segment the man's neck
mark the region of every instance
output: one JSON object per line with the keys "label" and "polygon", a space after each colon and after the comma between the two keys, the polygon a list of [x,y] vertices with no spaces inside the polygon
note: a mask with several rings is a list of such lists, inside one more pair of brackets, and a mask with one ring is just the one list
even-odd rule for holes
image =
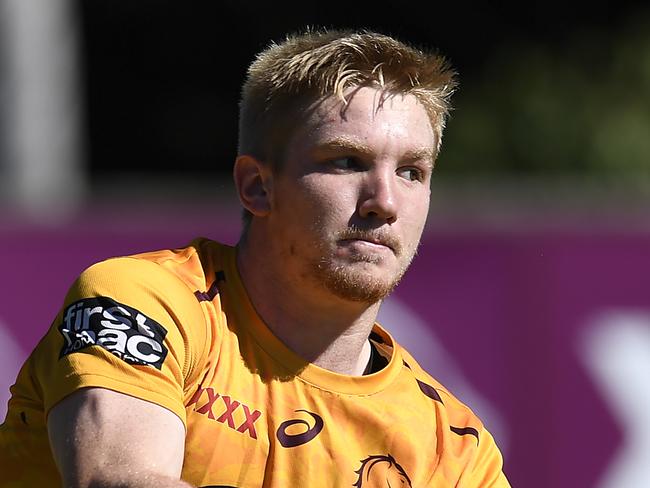
{"label": "man's neck", "polygon": [[276,269],[281,260],[270,259],[266,254],[247,243],[239,242],[237,256],[237,263],[243,284],[256,311],[272,332],[293,351],[306,360],[318,366],[340,374],[362,375],[370,358],[370,347],[368,338],[379,310],[380,302],[369,304],[346,300],[336,296],[324,289],[320,290],[302,283],[293,282],[285,276],[282,269]]}

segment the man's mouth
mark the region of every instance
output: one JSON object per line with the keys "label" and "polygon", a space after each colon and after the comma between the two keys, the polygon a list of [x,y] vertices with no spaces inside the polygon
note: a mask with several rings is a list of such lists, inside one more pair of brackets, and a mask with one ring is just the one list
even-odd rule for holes
{"label": "man's mouth", "polygon": [[350,238],[352,239],[344,239],[338,242],[347,243],[358,242],[370,245],[376,247],[382,247],[390,249],[394,251],[389,245],[379,240],[375,239]]}
{"label": "man's mouth", "polygon": [[338,240],[340,243],[358,241],[379,247],[380,246],[390,249],[396,255],[399,253],[400,247],[399,241],[393,236],[387,233],[375,230],[374,231],[356,229],[352,228],[342,232]]}

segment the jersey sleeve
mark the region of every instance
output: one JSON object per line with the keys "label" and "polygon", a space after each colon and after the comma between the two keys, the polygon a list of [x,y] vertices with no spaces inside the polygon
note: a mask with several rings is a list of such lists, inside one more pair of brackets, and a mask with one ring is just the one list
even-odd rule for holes
{"label": "jersey sleeve", "polygon": [[444,448],[440,462],[447,482],[461,488],[511,488],[503,470],[503,458],[494,438],[476,414],[441,384],[424,371],[408,352],[401,348],[402,355],[406,358],[410,369],[429,386],[429,396],[435,393],[440,417],[439,441],[443,442]]}
{"label": "jersey sleeve", "polygon": [[492,435],[470,408],[463,404],[445,389],[439,388],[446,403],[450,434],[447,432],[458,460],[463,467],[461,473],[458,486],[466,488],[510,488],[510,485],[503,471],[503,457]]}
{"label": "jersey sleeve", "polygon": [[502,456],[490,432],[483,428],[479,436],[480,441],[477,447],[475,455],[468,465],[466,470],[461,478],[464,482],[463,486],[481,488],[510,488],[510,485],[503,471],[503,461]]}
{"label": "jersey sleeve", "polygon": [[201,308],[189,287],[177,276],[155,262],[134,258],[116,258],[95,265],[86,270],[71,287],[61,310],[48,333],[37,348],[35,374],[41,389],[46,414],[59,401],[76,390],[87,387],[99,387],[112,390],[155,403],[173,412],[185,423],[184,393],[187,380],[196,369],[206,343],[206,321]]}

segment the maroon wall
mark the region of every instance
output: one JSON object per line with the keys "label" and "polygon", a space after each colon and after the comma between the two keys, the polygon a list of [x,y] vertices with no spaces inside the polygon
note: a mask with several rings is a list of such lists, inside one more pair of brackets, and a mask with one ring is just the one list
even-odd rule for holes
{"label": "maroon wall", "polygon": [[[424,366],[477,409],[504,449],[507,473],[514,486],[531,488],[592,487],[619,468],[633,432],[593,361],[603,350],[593,346],[607,329],[615,339],[620,330],[632,330],[632,339],[650,328],[650,235],[642,232],[572,230],[491,232],[468,225],[464,228],[428,230],[418,258],[382,314],[388,328],[411,349]],[[2,274],[0,300],[0,416],[4,416],[7,386],[12,382],[19,364],[41,336],[56,313],[68,285],[85,266],[106,257],[181,245],[200,234],[234,244],[239,230],[237,211],[190,206],[173,211],[148,208],[134,211],[96,210],[50,226],[20,223],[16,218],[0,220],[0,269]],[[631,358],[619,341],[613,356]],[[639,328],[625,328],[627,317],[634,317]]]}

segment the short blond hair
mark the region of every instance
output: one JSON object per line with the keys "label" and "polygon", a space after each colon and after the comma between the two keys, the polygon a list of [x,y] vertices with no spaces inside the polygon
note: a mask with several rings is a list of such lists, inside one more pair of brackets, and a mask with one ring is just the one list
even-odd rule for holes
{"label": "short blond hair", "polygon": [[250,154],[277,167],[281,162],[284,149],[307,104],[336,95],[346,104],[344,93],[349,87],[374,86],[380,87],[389,93],[414,95],[427,111],[439,148],[446,119],[450,109],[449,99],[456,86],[456,75],[444,58],[436,53],[423,51],[407,45],[389,36],[367,31],[320,31],[310,30],[304,33],[291,35],[281,44],[273,43],[258,55],[249,68],[247,78],[243,86],[240,104],[239,133],[239,154]]}

